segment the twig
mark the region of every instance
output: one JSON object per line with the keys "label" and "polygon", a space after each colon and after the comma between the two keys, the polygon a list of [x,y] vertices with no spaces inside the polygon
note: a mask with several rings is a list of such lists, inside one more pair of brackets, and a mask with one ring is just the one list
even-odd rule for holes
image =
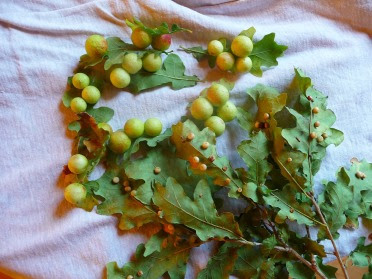
{"label": "twig", "polygon": [[[323,279],[327,279],[327,278],[323,273],[317,266],[313,266],[310,262],[305,259],[296,251],[292,248],[287,245],[285,247],[277,246],[274,247],[275,250],[288,253],[293,255],[295,257],[305,265],[315,272],[315,273],[319,275],[319,277]],[[243,238],[238,239],[240,240],[231,240],[245,245],[254,246],[260,246],[264,245],[262,243],[252,242],[245,239]]]}
{"label": "twig", "polygon": [[[312,265],[315,266],[316,266],[316,261],[313,253],[310,253],[311,261]],[[307,234],[307,236],[310,240],[311,239],[310,230],[309,231],[309,226],[305,225],[306,230]]]}
{"label": "twig", "polygon": [[322,222],[325,226],[328,237],[331,242],[334,249],[334,254],[336,257],[342,270],[345,277],[345,279],[349,279],[349,276],[343,263],[340,255],[334,240],[332,234],[326,221],[321,211],[319,206],[314,198],[314,197],[311,198],[312,202],[316,210],[316,211],[320,218]]}

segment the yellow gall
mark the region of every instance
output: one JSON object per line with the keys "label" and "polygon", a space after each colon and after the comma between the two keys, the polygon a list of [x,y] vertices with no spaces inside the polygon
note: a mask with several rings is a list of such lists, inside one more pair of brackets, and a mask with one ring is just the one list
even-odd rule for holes
{"label": "yellow gall", "polygon": [[203,164],[200,164],[199,169],[202,171],[206,171],[207,169],[207,165]]}
{"label": "yellow gall", "polygon": [[130,186],[130,182],[127,180],[126,179],[123,183],[123,186],[126,187]]}
{"label": "yellow gall", "polygon": [[318,121],[317,120],[314,124],[315,129],[316,128],[320,126],[320,122]]}
{"label": "yellow gall", "polygon": [[161,172],[161,168],[159,167],[155,167],[154,169],[154,173],[157,174],[159,174]]}
{"label": "yellow gall", "polygon": [[312,110],[313,113],[315,114],[319,113],[320,110],[319,107],[314,107]]}
{"label": "yellow gall", "polygon": [[237,190],[237,192],[241,193],[242,192],[242,188],[239,187]]}
{"label": "yellow gall", "polygon": [[317,136],[318,135],[314,132],[311,132],[309,136],[311,139],[315,139]]}
{"label": "yellow gall", "polygon": [[193,156],[195,157],[192,157],[190,161],[192,162],[190,163],[199,163],[200,162],[200,158],[197,156]]}
{"label": "yellow gall", "polygon": [[131,187],[129,186],[127,186],[123,189],[127,192],[130,192],[131,191]]}
{"label": "yellow gall", "polygon": [[287,163],[288,163],[292,162],[292,158],[290,157],[288,158],[287,159]]}
{"label": "yellow gall", "polygon": [[327,133],[323,133],[322,136],[325,140],[328,136]]}
{"label": "yellow gall", "polygon": [[209,146],[209,142],[203,142],[201,146],[202,149],[207,149]]}
{"label": "yellow gall", "polygon": [[269,113],[264,113],[263,118],[265,119],[263,120],[268,120],[270,117]]}
{"label": "yellow gall", "polygon": [[137,193],[136,190],[132,190],[130,193],[130,194],[133,198],[136,194]]}
{"label": "yellow gall", "polygon": [[317,137],[317,142],[320,142],[318,143],[323,142],[324,138],[322,136],[318,136],[320,137]]}
{"label": "yellow gall", "polygon": [[254,126],[255,126],[256,129],[260,128],[260,122],[256,121]]}
{"label": "yellow gall", "polygon": [[194,133],[189,133],[187,136],[187,140],[190,141],[192,141],[193,140],[195,136]]}
{"label": "yellow gall", "polygon": [[120,180],[119,177],[113,177],[112,182],[115,184],[119,183]]}
{"label": "yellow gall", "polygon": [[224,181],[224,183],[226,186],[230,184],[231,180],[228,178],[227,177]]}
{"label": "yellow gall", "polygon": [[137,273],[137,274],[140,278],[143,274],[143,271],[141,270],[140,269]]}

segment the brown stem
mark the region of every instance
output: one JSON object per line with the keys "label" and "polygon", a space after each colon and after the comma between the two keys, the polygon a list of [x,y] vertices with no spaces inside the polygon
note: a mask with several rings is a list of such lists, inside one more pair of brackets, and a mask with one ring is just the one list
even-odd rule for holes
{"label": "brown stem", "polygon": [[338,261],[343,273],[345,277],[345,279],[349,279],[349,276],[343,263],[340,255],[334,240],[332,234],[326,221],[321,211],[319,206],[316,201],[313,195],[311,199],[316,211],[320,218],[322,222],[325,226],[328,237],[331,242],[334,249],[334,254],[336,257]]}
{"label": "brown stem", "polygon": [[[316,262],[315,257],[313,253],[310,253],[311,261],[312,265],[315,266],[316,266]],[[310,230],[309,231],[309,226],[305,225],[306,230],[307,234],[307,236],[310,240],[311,239]]]}

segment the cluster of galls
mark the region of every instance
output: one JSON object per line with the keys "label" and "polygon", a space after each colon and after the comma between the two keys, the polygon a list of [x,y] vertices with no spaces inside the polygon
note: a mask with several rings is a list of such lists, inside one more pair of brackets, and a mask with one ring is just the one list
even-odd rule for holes
{"label": "cluster of galls", "polygon": [[207,51],[210,56],[216,56],[216,64],[219,69],[225,71],[235,70],[239,72],[249,72],[252,67],[252,61],[249,56],[253,49],[253,44],[251,39],[247,36],[243,35],[239,35],[233,39],[230,50],[226,50],[224,46],[220,40],[213,40],[209,42]]}
{"label": "cluster of galls", "polygon": [[[208,168],[208,164],[212,164],[216,159],[217,158],[213,155],[212,155],[207,158],[207,160],[203,161],[197,156],[191,156],[188,161],[189,161],[191,168],[196,169],[200,169],[198,170],[205,172]],[[206,150],[210,147],[210,143],[206,141],[200,145],[201,150]],[[186,141],[184,142],[188,141],[189,142],[193,140],[195,136],[193,133],[189,133],[186,137]],[[231,181],[229,178],[226,178],[224,182],[225,186],[229,185]],[[227,166],[221,167],[224,172],[227,170]]]}
{"label": "cluster of galls", "polygon": [[[206,90],[206,97],[200,96],[191,103],[190,110],[191,114],[195,119],[205,121],[204,125],[213,131],[217,137],[223,134],[226,126],[225,123],[231,121],[236,117],[237,113],[237,109],[235,105],[229,100],[229,90],[224,86],[220,84],[215,83]],[[217,109],[217,116],[213,115],[215,106]],[[204,92],[204,89],[201,94],[201,96]]]}
{"label": "cluster of galls", "polygon": [[101,96],[100,90],[96,87],[92,85],[88,85],[90,84],[90,78],[84,73],[77,73],[73,76],[72,80],[72,84],[76,89],[80,89],[82,90],[81,95],[81,97],[76,97],[72,99],[70,103],[70,107],[73,112],[78,113],[84,112],[87,108],[87,104],[92,104],[92,105],[96,104],[99,100]]}
{"label": "cluster of galls", "polygon": [[264,113],[263,117],[264,121],[265,122],[262,122],[256,121],[254,127],[257,129],[268,129],[270,126],[271,125],[267,122],[270,118],[270,114],[268,113]]}

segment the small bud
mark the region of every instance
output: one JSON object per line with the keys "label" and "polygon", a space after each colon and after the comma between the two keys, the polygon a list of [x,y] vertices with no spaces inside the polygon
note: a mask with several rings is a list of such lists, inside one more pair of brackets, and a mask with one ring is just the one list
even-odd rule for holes
{"label": "small bud", "polygon": [[129,275],[125,278],[128,279],[132,279],[135,278],[131,275]]}
{"label": "small bud", "polygon": [[306,97],[308,98],[307,99],[312,102],[313,100],[313,99],[310,95]]}
{"label": "small bud", "polygon": [[154,173],[157,174],[159,174],[161,172],[161,168],[159,167],[155,167],[154,169]]}
{"label": "small bud", "polygon": [[130,184],[129,180],[126,180],[123,182],[123,186],[126,187],[130,186]]}
{"label": "small bud", "polygon": [[127,192],[130,192],[131,191],[131,187],[129,186],[127,186],[123,189]]}
{"label": "small bud", "polygon": [[313,113],[315,114],[319,113],[319,108],[318,107],[314,107],[312,110]]}
{"label": "small bud", "polygon": [[323,133],[322,136],[325,140],[328,136],[327,133]]}
{"label": "small bud", "polygon": [[260,122],[256,121],[254,126],[255,126],[256,129],[260,128]]}
{"label": "small bud", "polygon": [[136,194],[136,190],[132,190],[130,193],[130,194],[133,198]]}
{"label": "small bud", "polygon": [[315,139],[317,136],[318,135],[314,132],[311,132],[309,136],[311,139]]}
{"label": "small bud", "polygon": [[267,129],[270,127],[270,124],[266,122],[264,124],[264,128]]}
{"label": "small bud", "polygon": [[227,177],[224,181],[224,183],[226,186],[230,184],[231,180],[228,178]]}
{"label": "small bud", "polygon": [[119,183],[120,180],[119,177],[113,177],[112,182],[115,184]]}
{"label": "small bud", "polygon": [[239,187],[237,190],[237,192],[241,193],[242,192],[242,188]]}
{"label": "small bud", "polygon": [[321,136],[317,137],[317,142],[319,142],[319,143],[323,141],[325,139]]}
{"label": "small bud", "polygon": [[193,140],[195,136],[194,133],[189,133],[187,136],[187,140],[190,141],[192,141]]}
{"label": "small bud", "polygon": [[292,208],[290,208],[290,213],[293,213],[294,211],[294,209]]}
{"label": "small bud", "polygon": [[209,157],[208,160],[211,162],[215,161],[215,157],[213,155]]}
{"label": "small bud", "polygon": [[207,149],[209,146],[209,142],[203,142],[201,146],[202,149]]}
{"label": "small bud", "polygon": [[143,274],[143,271],[141,270],[140,269],[137,273],[137,274],[140,278]]}
{"label": "small bud", "polygon": [[316,128],[320,126],[320,122],[318,121],[317,120],[314,124],[315,129]]}
{"label": "small bud", "polygon": [[191,163],[195,163],[195,164],[200,162],[200,160],[198,156],[195,156],[191,158]]}
{"label": "small bud", "polygon": [[265,119],[263,120],[268,120],[270,117],[269,113],[264,113],[263,118]]}
{"label": "small bud", "polygon": [[290,157],[287,158],[287,163],[288,163],[292,162],[292,158]]}
{"label": "small bud", "polygon": [[227,170],[227,166],[225,166],[221,169],[225,172]]}
{"label": "small bud", "polygon": [[175,230],[174,226],[171,224],[164,224],[163,227],[165,232],[169,233],[169,234],[173,235]]}
{"label": "small bud", "polygon": [[207,169],[207,165],[203,164],[200,164],[199,169],[202,171],[206,171]]}

